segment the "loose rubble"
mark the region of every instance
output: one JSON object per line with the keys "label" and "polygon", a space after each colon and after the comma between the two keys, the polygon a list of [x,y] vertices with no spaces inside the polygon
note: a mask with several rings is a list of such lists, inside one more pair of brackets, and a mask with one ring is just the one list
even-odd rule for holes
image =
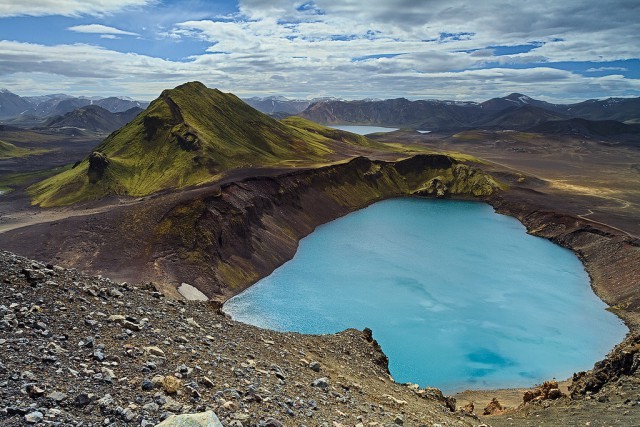
{"label": "loose rubble", "polygon": [[523,403],[536,402],[544,400],[553,400],[561,398],[567,396],[559,390],[559,385],[557,381],[545,381],[543,384],[531,390],[526,391],[523,396]]}
{"label": "loose rubble", "polygon": [[174,415],[207,413],[216,415],[224,426],[431,426],[477,426],[477,420],[455,411],[455,403],[437,390],[398,384],[391,379],[386,368],[387,360],[370,331],[348,330],[332,336],[309,336],[265,330],[236,322],[216,312],[208,301],[172,301],[161,296],[151,284],[117,283],[105,278],[87,276],[75,271],[33,261],[0,251],[0,426],[42,425],[87,427],[108,426],[170,426]]}

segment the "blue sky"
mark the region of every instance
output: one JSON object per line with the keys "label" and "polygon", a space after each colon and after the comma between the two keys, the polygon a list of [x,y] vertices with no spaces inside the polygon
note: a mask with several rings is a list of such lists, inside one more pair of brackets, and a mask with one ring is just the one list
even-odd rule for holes
{"label": "blue sky", "polygon": [[243,96],[283,95],[294,99],[333,96],[349,99],[406,97],[412,99],[483,100],[516,92],[553,102],[570,102],[593,98],[640,96],[640,2],[636,0],[563,0],[497,0],[471,1],[441,0],[302,0],[179,1],[159,0],[40,0],[27,2],[0,0],[0,85],[20,95],[59,93],[94,96],[122,95],[150,101],[163,90],[192,79]]}

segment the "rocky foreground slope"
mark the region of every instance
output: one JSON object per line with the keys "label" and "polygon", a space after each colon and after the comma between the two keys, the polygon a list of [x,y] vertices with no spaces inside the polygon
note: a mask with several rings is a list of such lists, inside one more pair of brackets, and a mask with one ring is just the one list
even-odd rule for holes
{"label": "rocky foreground slope", "polygon": [[480,424],[474,418],[451,411],[454,403],[435,390],[395,384],[388,374],[387,360],[369,331],[348,330],[333,336],[310,336],[269,331],[235,322],[218,313],[211,303],[166,300],[151,284],[117,283],[105,278],[86,276],[75,271],[40,263],[5,252],[0,253],[0,425],[151,426],[173,414],[214,410],[225,426],[332,426],[419,425],[463,426]]}

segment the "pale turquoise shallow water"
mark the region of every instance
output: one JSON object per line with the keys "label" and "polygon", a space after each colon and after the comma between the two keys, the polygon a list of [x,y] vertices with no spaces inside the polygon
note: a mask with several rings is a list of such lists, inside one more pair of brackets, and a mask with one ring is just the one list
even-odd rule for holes
{"label": "pale turquoise shallow water", "polygon": [[224,310],[237,320],[275,330],[318,334],[338,332],[345,329],[370,327],[390,360],[390,370],[396,381],[433,386],[452,392],[468,388],[490,388],[528,386],[553,377],[564,379],[576,371],[589,369],[625,336],[627,329],[591,291],[586,271],[573,253],[546,240],[526,234],[523,226],[514,218],[496,214],[489,205],[474,202],[415,199],[394,199],[378,203],[322,226],[301,241],[295,257],[272,274],[225,304]]}
{"label": "pale turquoise shallow water", "polygon": [[397,130],[397,128],[393,128],[374,126],[345,125],[338,125],[334,126],[330,126],[333,128],[350,132],[362,135],[365,135],[373,133],[384,133],[391,132]]}

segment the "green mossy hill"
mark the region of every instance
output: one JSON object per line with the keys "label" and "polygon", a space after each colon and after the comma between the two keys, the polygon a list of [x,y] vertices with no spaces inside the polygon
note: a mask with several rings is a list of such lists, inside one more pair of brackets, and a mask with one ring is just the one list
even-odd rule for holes
{"label": "green mossy hill", "polygon": [[377,144],[367,139],[344,132],[331,130],[300,119],[281,122],[257,111],[233,95],[209,88],[198,82],[191,82],[165,91],[131,122],[105,139],[92,154],[70,170],[36,184],[29,189],[34,204],[45,206],[65,205],[100,198],[110,194],[142,196],[166,189],[174,189],[218,180],[229,170],[237,168],[266,167],[286,167],[322,164],[328,161],[337,145],[347,143],[367,147]]}
{"label": "green mossy hill", "polygon": [[336,129],[323,126],[301,117],[291,116],[282,120],[284,124],[316,134],[329,139],[344,142],[361,146],[371,146],[375,143],[364,136]]}
{"label": "green mossy hill", "polygon": [[31,154],[40,154],[48,150],[31,150],[23,148],[18,147],[13,144],[0,140],[0,159],[5,159],[19,157],[23,157],[27,156]]}

